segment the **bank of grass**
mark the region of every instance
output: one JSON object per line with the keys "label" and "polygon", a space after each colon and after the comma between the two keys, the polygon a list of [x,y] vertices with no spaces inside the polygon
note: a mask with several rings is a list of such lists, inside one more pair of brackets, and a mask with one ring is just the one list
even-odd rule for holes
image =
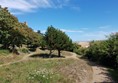
{"label": "bank of grass", "polygon": [[6,64],[7,63],[16,61],[21,59],[24,55],[17,55],[10,52],[8,51],[10,50],[4,49],[0,49],[0,66],[2,64]]}
{"label": "bank of grass", "polygon": [[[32,59],[25,61],[13,64],[6,66],[1,67],[0,70],[0,83],[78,83],[82,81],[82,77],[83,79],[87,77],[87,73],[86,73],[81,70],[85,69],[83,70],[87,72],[89,71],[88,75],[89,73],[90,75],[91,70],[92,69],[84,64],[81,64],[81,60],[80,62],[74,59],[40,59],[34,58],[36,59]],[[80,64],[82,65],[79,65]]]}
{"label": "bank of grass", "polygon": [[110,75],[116,83],[118,83],[118,69],[108,69]]}
{"label": "bank of grass", "polygon": [[4,49],[0,49],[0,56],[6,56],[10,54],[9,50]]}

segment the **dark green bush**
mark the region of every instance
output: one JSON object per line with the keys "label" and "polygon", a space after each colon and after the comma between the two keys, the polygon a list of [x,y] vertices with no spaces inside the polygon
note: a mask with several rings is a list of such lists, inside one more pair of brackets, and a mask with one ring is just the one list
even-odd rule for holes
{"label": "dark green bush", "polygon": [[89,47],[87,51],[86,52],[85,57],[86,57],[90,60],[101,63],[102,64],[110,67],[117,68],[118,68],[118,33],[114,34],[111,34],[108,38],[107,40],[101,41],[95,41],[91,42]]}

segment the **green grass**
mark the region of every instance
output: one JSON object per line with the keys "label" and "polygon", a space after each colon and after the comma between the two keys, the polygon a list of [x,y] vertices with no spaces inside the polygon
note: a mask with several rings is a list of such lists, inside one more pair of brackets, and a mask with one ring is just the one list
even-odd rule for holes
{"label": "green grass", "polygon": [[[0,83],[75,83],[78,78],[79,80],[79,77],[77,73],[79,73],[81,78],[81,74],[82,73],[84,72],[80,72],[84,69],[85,69],[85,64],[83,67],[81,63],[81,62],[77,61],[79,60],[71,59],[39,59],[35,58],[37,59],[32,59],[25,61],[17,63],[2,67],[0,67]],[[89,66],[87,70],[89,71]],[[86,75],[87,74],[82,74],[82,75]],[[81,65],[79,65],[80,63]]]}
{"label": "green grass", "polygon": [[118,82],[118,69],[108,69],[109,73],[113,79],[113,81],[114,79],[116,83]]}
{"label": "green grass", "polygon": [[[0,67],[0,83],[75,83],[75,82],[79,83],[87,77],[91,77],[90,78],[92,77],[88,75],[90,75],[92,71],[91,67],[87,65],[87,64],[80,60],[70,59],[65,58],[61,58],[61,59],[57,57],[58,58],[47,58],[29,57],[29,58],[21,62],[19,62],[12,64],[6,66]],[[63,52],[62,55],[71,56],[71,53],[65,52]],[[8,58],[4,59],[3,58],[3,62],[12,62],[11,56],[10,61],[8,61]],[[48,53],[48,51],[39,51],[38,50],[39,54],[44,53]],[[13,58],[13,60],[17,61],[17,58],[21,56],[17,56],[16,58]],[[85,70],[89,73],[83,72],[81,71]],[[55,50],[54,54],[57,54]],[[23,57],[22,55],[21,57]]]}
{"label": "green grass", "polygon": [[6,56],[10,54],[9,50],[4,49],[0,49],[0,56]]}
{"label": "green grass", "polygon": [[38,60],[34,59],[36,60],[32,60],[24,62],[16,63],[8,66],[2,67],[0,69],[0,83],[41,83],[39,82],[44,83],[56,83],[60,81],[62,83],[72,83],[72,80],[68,80],[70,79],[64,77],[61,73],[57,71],[60,67],[65,66],[69,64],[72,64],[70,63],[74,61],[73,60],[69,61],[65,60],[60,60],[62,61],[55,59],[57,60],[41,60],[43,59]]}

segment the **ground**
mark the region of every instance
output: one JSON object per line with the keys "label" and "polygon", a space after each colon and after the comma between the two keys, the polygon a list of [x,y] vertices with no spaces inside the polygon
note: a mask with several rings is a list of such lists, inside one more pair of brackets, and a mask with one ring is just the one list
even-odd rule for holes
{"label": "ground", "polygon": [[[37,51],[26,55],[19,59],[15,61],[5,63],[0,65],[0,83],[14,83],[18,82],[27,83],[33,83],[31,82],[39,83],[43,82],[44,83],[87,83],[104,82],[113,82],[113,81],[108,74],[107,69],[103,67],[99,66],[95,64],[90,65],[88,62],[77,57],[77,56],[79,56],[74,53],[63,51],[62,54],[63,57],[60,58],[56,56],[57,52],[56,51],[52,54],[54,54],[51,59],[49,56],[45,54],[48,53],[48,50],[44,51],[38,49]],[[41,74],[43,73],[37,75],[38,71],[39,73],[40,71],[45,73]],[[51,78],[49,79],[45,79],[45,77],[47,78]],[[47,72],[44,72],[45,71]],[[53,73],[50,73],[51,72]],[[43,80],[40,80],[41,79]],[[40,81],[42,82],[39,82]],[[46,82],[47,81],[49,82]]]}

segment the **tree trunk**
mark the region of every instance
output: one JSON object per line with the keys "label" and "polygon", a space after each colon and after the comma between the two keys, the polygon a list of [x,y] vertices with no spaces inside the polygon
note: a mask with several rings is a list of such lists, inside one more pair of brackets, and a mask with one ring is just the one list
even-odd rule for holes
{"label": "tree trunk", "polygon": [[58,51],[58,57],[62,56],[61,55],[61,51],[59,49]]}
{"label": "tree trunk", "polygon": [[51,48],[50,51],[49,56],[51,59],[52,52]]}
{"label": "tree trunk", "polygon": [[4,49],[8,49],[9,47],[9,45],[7,44],[5,44],[1,47]]}

